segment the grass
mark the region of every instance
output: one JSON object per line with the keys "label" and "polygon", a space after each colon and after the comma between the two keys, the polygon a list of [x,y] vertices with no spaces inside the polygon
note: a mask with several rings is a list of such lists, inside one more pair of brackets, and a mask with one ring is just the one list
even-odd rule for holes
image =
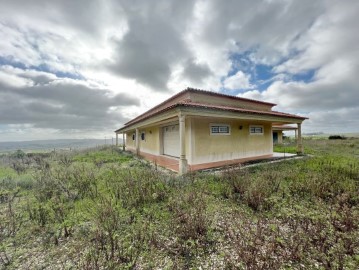
{"label": "grass", "polygon": [[[304,143],[306,151],[314,156],[239,170],[235,168],[229,169],[222,174],[194,173],[180,177],[155,169],[146,162],[135,158],[130,154],[108,147],[91,149],[82,152],[23,155],[19,153],[0,158],[0,257],[0,269],[199,269],[358,269],[359,259],[359,139],[332,141],[325,139],[306,139]],[[288,142],[288,147],[294,147],[293,142]]]}

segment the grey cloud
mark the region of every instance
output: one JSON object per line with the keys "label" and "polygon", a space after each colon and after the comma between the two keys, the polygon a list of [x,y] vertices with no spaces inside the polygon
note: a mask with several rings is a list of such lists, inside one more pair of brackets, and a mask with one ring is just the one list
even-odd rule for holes
{"label": "grey cloud", "polygon": [[207,64],[196,63],[193,59],[189,59],[185,62],[184,67],[183,76],[191,81],[196,83],[200,83],[207,77],[213,74],[212,73],[212,72]]}
{"label": "grey cloud", "polygon": [[111,20],[116,21],[116,16],[119,17],[122,15],[121,9],[117,8],[116,1],[89,0],[64,0],[58,1],[36,0],[11,0],[1,5],[0,13],[1,17],[9,20],[14,19],[20,21],[24,21],[29,22],[28,18],[30,17],[35,22],[42,22],[43,25],[38,26],[41,27],[47,25],[49,26],[54,25],[65,26],[71,29],[77,29],[81,32],[97,37],[102,34],[102,27]]}
{"label": "grey cloud", "polygon": [[[318,16],[324,12],[325,8],[322,1],[314,1],[309,0],[299,1],[265,1],[261,0],[227,1],[224,5],[223,1],[215,0],[206,2],[209,6],[209,13],[204,23],[200,38],[216,47],[223,45],[223,41],[228,40],[234,40],[239,46],[239,50],[246,50],[255,48],[259,57],[264,57],[278,59],[278,51],[282,57],[290,51],[289,45],[308,29]],[[265,55],[260,55],[263,49]]]}
{"label": "grey cloud", "polygon": [[167,83],[171,74],[172,65],[191,54],[187,49],[183,37],[183,33],[191,16],[194,1],[165,1],[147,2],[130,2],[122,1],[121,4],[127,15],[128,25],[129,29],[123,39],[114,41],[116,45],[115,63],[109,64],[108,67],[114,73],[125,77],[134,79],[140,83],[147,85],[156,91],[167,91]]}
{"label": "grey cloud", "polygon": [[140,105],[138,100],[125,94],[119,94],[114,96],[107,90],[95,89],[82,85],[78,85],[71,83],[62,82],[57,84],[50,84],[30,87],[14,88],[0,84],[0,124],[31,124],[35,127],[42,128],[83,130],[92,130],[113,129],[118,125],[128,120],[124,118],[118,111],[109,111],[110,107],[126,108],[126,106]]}
{"label": "grey cloud", "polygon": [[306,129],[310,131],[323,132],[337,134],[343,133],[358,132],[357,128],[359,125],[359,118],[353,116],[359,115],[359,107],[354,108],[343,108],[335,110],[310,113],[308,114],[309,120],[304,122]]}
{"label": "grey cloud", "polygon": [[306,84],[291,84],[291,83],[284,85],[282,89],[277,92],[278,96],[277,101],[281,103],[281,97],[286,96],[289,101],[291,109],[294,110],[318,111],[335,110],[341,108],[358,107],[359,93],[357,86],[351,82],[340,81],[335,83],[317,82]]}

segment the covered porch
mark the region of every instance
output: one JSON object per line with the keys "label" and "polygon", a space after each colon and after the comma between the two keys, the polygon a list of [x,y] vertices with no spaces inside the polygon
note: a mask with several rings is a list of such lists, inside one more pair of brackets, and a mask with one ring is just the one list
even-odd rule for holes
{"label": "covered porch", "polygon": [[[283,119],[273,116],[269,116],[241,114],[224,111],[219,113],[212,110],[201,110],[190,108],[181,108],[168,113],[164,116],[146,121],[140,125],[125,129],[116,131],[116,145],[119,146],[119,137],[122,133],[122,149],[131,151],[153,162],[158,165],[163,166],[183,174],[193,170],[199,170],[212,167],[216,167],[245,162],[252,160],[272,157],[273,153],[273,144],[272,135],[273,127],[284,129],[284,125],[291,124],[297,119]],[[270,153],[253,153],[253,156],[248,155],[240,156],[233,154],[227,154],[223,160],[214,159],[209,157],[207,161],[199,156],[201,152],[208,150],[213,157],[219,150],[214,147],[215,142],[207,139],[210,131],[209,123],[227,123],[231,128],[231,136],[216,137],[216,144],[223,148],[234,149],[233,145],[244,144],[238,148],[243,149],[248,148],[248,144],[243,141],[243,134],[249,133],[250,123],[252,123],[263,126],[270,137]],[[297,138],[297,152],[302,155],[303,151],[301,132],[301,121],[297,121],[297,127],[290,127],[296,130]],[[173,135],[165,134],[167,126],[174,130]],[[253,135],[251,141],[255,142],[259,137]],[[167,148],[166,143],[173,146],[170,152]],[[233,136],[239,138],[238,142],[231,140]],[[170,143],[163,138],[173,139]]]}

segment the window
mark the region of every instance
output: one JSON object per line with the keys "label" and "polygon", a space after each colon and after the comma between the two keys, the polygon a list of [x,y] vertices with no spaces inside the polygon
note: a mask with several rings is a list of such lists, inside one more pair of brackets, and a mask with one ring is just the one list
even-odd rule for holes
{"label": "window", "polygon": [[230,126],[225,124],[211,124],[210,127],[210,131],[211,135],[229,135],[230,133]]}
{"label": "window", "polygon": [[263,130],[263,126],[250,126],[250,134],[256,134],[260,135],[263,134],[264,128]]}
{"label": "window", "polygon": [[132,140],[134,141],[135,140],[135,136],[136,136],[134,132],[132,135]]}
{"label": "window", "polygon": [[142,132],[141,135],[141,140],[145,140],[145,132]]}

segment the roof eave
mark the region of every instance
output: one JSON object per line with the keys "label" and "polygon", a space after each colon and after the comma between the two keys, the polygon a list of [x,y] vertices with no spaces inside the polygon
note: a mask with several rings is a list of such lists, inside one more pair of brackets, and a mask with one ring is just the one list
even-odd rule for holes
{"label": "roof eave", "polygon": [[233,109],[217,108],[202,106],[197,106],[192,104],[186,103],[177,103],[162,110],[154,113],[143,118],[137,121],[133,121],[133,120],[125,124],[122,128],[115,130],[116,134],[117,133],[121,132],[129,128],[134,125],[139,123],[152,117],[167,111],[171,109],[179,107],[183,107],[199,109],[204,109],[223,111],[235,112],[247,114],[263,115],[272,116],[289,119],[295,119],[303,121],[310,118],[289,114],[276,114],[276,112],[272,113],[264,111],[256,111],[244,110],[240,111]]}

